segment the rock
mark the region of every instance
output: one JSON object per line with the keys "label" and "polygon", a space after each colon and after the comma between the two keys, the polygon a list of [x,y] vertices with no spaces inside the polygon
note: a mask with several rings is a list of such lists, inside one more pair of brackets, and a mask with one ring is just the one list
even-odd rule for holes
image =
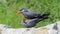
{"label": "rock", "polygon": [[[45,26],[37,28],[13,28],[9,26],[2,24],[0,24],[0,34],[60,34],[60,21],[56,22],[52,24]],[[57,24],[57,25],[56,26],[56,24]],[[57,28],[56,29],[56,27],[57,27]]]}

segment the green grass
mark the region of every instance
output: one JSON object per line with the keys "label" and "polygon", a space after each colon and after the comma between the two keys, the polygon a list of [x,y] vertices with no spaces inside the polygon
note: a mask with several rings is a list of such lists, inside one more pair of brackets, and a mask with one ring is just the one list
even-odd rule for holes
{"label": "green grass", "polygon": [[21,23],[21,19],[25,17],[21,14],[20,15],[16,15],[16,12],[22,8],[27,8],[36,12],[37,13],[45,13],[50,12],[50,16],[49,19],[44,20],[37,24],[35,27],[39,27],[42,26],[53,23],[60,20],[60,0],[0,0],[0,22],[1,24],[5,24],[11,26],[15,28],[19,28],[24,27]]}

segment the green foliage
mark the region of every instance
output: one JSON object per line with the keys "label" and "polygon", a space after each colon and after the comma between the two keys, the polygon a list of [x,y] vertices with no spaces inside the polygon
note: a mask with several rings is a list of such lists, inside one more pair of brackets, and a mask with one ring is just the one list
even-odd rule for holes
{"label": "green foliage", "polygon": [[47,19],[43,21],[42,21],[35,26],[37,27],[42,26],[53,23],[59,20],[60,20],[60,0],[0,0],[0,23],[5,24],[6,24],[15,28],[22,27],[23,27],[21,24],[21,19],[24,18],[22,14],[20,15],[16,15],[16,12],[22,8],[27,8],[34,11],[38,13],[46,13],[50,12],[50,14],[49,19]]}

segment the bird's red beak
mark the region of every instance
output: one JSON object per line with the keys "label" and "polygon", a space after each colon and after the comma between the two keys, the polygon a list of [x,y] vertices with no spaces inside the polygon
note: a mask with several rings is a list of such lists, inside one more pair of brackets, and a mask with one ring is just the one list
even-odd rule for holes
{"label": "bird's red beak", "polygon": [[19,11],[16,13],[17,15],[23,13]]}

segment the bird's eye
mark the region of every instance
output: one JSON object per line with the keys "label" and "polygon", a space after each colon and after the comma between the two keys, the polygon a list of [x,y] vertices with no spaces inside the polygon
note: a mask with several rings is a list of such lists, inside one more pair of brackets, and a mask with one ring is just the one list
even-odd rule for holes
{"label": "bird's eye", "polygon": [[21,10],[24,12],[28,12],[28,10]]}
{"label": "bird's eye", "polygon": [[22,9],[19,11],[24,12],[28,12],[28,10],[26,9]]}

